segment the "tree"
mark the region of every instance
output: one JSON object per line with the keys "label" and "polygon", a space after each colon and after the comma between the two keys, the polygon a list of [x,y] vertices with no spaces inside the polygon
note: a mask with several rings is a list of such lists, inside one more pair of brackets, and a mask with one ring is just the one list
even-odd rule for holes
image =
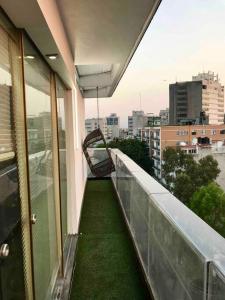
{"label": "tree", "polygon": [[168,147],[164,150],[163,155],[163,176],[166,181],[167,185],[168,188],[171,189],[178,175],[182,173],[187,173],[187,175],[191,174],[195,169],[196,172],[196,167],[197,163],[194,160],[192,155],[188,154],[187,154],[179,148],[176,149],[171,147]]}
{"label": "tree", "polygon": [[117,139],[108,143],[107,146],[110,148],[117,148],[132,159],[133,160],[141,167],[147,172],[151,175],[153,175],[154,174],[153,169],[153,162],[149,155],[149,149],[147,144],[143,141],[141,141],[137,139],[127,139],[121,140]]}
{"label": "tree", "polygon": [[212,182],[207,185],[202,187],[194,193],[190,201],[189,207],[201,218],[225,238],[225,193],[216,183]]}
{"label": "tree", "polygon": [[211,182],[211,181],[216,179],[220,172],[220,170],[218,167],[218,162],[210,155],[208,155],[199,160],[199,179],[201,180],[200,185],[206,185]]}
{"label": "tree", "polygon": [[194,192],[196,192],[200,187],[205,186],[217,178],[217,177],[220,172],[217,161],[210,155],[203,158],[196,162],[191,154],[186,154],[180,149],[176,149],[169,147],[164,150],[163,155],[164,164],[163,165],[163,175],[165,180],[167,184],[167,188],[179,199],[186,204],[188,204]]}
{"label": "tree", "polygon": [[176,197],[181,201],[186,204],[188,203],[188,201],[192,196],[196,189],[196,188],[193,184],[192,180],[191,179],[187,174],[183,173],[179,174],[178,174],[174,182],[173,192]]}

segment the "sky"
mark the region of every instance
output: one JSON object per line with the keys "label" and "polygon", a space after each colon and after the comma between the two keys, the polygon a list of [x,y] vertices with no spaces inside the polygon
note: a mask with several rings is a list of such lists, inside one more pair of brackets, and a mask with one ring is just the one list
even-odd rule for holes
{"label": "sky", "polygon": [[[143,110],[147,113],[153,113],[158,114],[160,109],[168,108],[169,100],[169,84],[178,81],[187,81],[192,79],[192,75],[196,75],[200,72],[209,70],[219,74],[221,83],[225,85],[225,0],[163,0],[142,40],[115,92],[111,98],[105,98],[99,99],[100,113],[100,117],[104,117],[112,113],[117,113],[120,118],[120,123],[121,127],[127,127],[127,117],[132,114],[132,110]],[[86,111],[86,118],[97,117],[96,99],[85,99]]]}

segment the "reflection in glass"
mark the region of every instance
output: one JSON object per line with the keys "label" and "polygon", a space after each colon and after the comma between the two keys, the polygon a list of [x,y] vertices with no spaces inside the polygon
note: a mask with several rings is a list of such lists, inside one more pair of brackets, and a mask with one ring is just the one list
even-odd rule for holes
{"label": "reflection in glass", "polygon": [[[25,298],[25,292],[23,270],[23,257],[22,244],[21,221],[21,213],[19,188],[18,165],[16,157],[15,130],[15,116],[14,107],[16,100],[17,89],[19,85],[19,76],[16,72],[17,68],[13,63],[18,64],[17,53],[18,49],[15,41],[11,39],[7,33],[0,27],[0,247],[4,244],[9,245],[9,255],[4,258],[0,258],[0,299],[5,300],[12,299],[17,300]],[[14,85],[14,80],[18,81]]]}
{"label": "reflection in glass", "polygon": [[27,120],[28,149],[29,155],[29,170],[31,202],[31,206],[32,214],[36,214],[37,218],[37,222],[32,227],[34,266],[34,274],[36,299],[40,300],[45,299],[48,292],[51,288],[51,282],[55,276],[59,263],[57,250],[56,225],[54,194],[53,171],[52,148],[52,136],[50,84],[50,71],[30,44],[26,38],[24,38],[24,50],[25,54],[24,61]]}

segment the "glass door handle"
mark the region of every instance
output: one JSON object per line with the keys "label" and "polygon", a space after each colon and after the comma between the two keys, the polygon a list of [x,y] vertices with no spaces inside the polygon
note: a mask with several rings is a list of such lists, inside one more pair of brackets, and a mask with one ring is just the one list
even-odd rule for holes
{"label": "glass door handle", "polygon": [[37,220],[37,218],[36,214],[32,214],[31,217],[31,224],[35,224]]}
{"label": "glass door handle", "polygon": [[7,244],[2,244],[0,248],[0,258],[4,258],[8,256],[9,254],[9,245]]}

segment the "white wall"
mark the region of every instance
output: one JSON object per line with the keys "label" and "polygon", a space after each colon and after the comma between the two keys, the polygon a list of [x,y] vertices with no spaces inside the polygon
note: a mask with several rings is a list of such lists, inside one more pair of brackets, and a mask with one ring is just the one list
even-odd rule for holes
{"label": "white wall", "polygon": [[76,196],[77,208],[76,217],[77,215],[76,224],[76,230],[78,230],[82,205],[87,176],[87,167],[86,160],[83,154],[82,145],[83,141],[85,137],[85,107],[84,100],[78,88],[76,88],[75,97],[75,104],[77,113],[75,117],[76,125],[76,133],[77,137],[75,155],[75,174]]}
{"label": "white wall", "polygon": [[67,92],[67,97],[65,105],[65,112],[66,118],[65,122],[67,134],[67,165],[68,197],[68,227],[69,233],[74,234],[78,232],[78,228],[82,203],[86,181],[87,176],[86,165],[82,151],[82,143],[84,138],[85,132],[84,100],[76,84],[75,63],[71,53],[70,45],[68,41],[57,5],[56,0],[37,0],[48,27],[60,53],[65,66],[66,66],[66,78],[70,77],[71,86],[71,90]]}

